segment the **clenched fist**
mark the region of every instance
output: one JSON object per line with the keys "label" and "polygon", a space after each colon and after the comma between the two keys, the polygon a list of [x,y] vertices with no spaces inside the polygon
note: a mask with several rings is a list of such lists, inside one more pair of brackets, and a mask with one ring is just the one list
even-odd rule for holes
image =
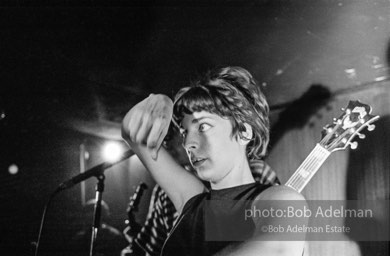
{"label": "clenched fist", "polygon": [[151,151],[151,157],[156,160],[158,151],[167,133],[172,118],[173,108],[173,102],[168,96],[160,94],[156,95],[152,94],[151,95],[136,105],[127,113],[122,122],[122,137],[131,145],[146,145]]}

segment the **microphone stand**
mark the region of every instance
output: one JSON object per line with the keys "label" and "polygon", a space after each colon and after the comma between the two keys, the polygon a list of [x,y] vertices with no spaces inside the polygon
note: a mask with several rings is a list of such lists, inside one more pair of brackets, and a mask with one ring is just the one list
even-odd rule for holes
{"label": "microphone stand", "polygon": [[97,235],[100,228],[101,210],[102,195],[104,190],[104,183],[105,177],[103,173],[98,176],[97,177],[98,181],[96,187],[96,191],[94,212],[92,229],[90,247],[89,256],[94,256],[96,245]]}
{"label": "microphone stand", "polygon": [[55,195],[57,195],[59,192],[69,188],[93,176],[97,177],[98,181],[96,188],[96,196],[94,212],[94,217],[92,230],[90,250],[90,256],[93,256],[95,249],[97,235],[100,225],[101,208],[102,194],[104,190],[104,171],[112,166],[121,162],[128,158],[134,154],[132,150],[127,150],[117,161],[111,162],[104,162],[98,165],[83,173],[78,175],[67,181],[60,184],[55,191],[51,194],[49,199],[45,205],[41,220],[38,234],[37,241],[32,243],[35,247],[35,251],[34,255],[38,256],[39,246],[40,248],[40,243],[48,209],[51,202]]}

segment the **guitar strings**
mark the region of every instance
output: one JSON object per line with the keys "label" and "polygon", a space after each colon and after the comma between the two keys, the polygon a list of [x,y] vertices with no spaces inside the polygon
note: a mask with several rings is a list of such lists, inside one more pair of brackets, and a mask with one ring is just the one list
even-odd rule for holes
{"label": "guitar strings", "polygon": [[299,187],[299,191],[301,191],[303,186],[308,182],[313,175],[316,169],[315,167],[318,167],[318,159],[321,155],[321,153],[316,146],[316,150],[314,150],[312,157],[312,159],[308,162],[307,162],[305,167],[304,169],[307,173],[308,171],[307,177],[302,177],[302,175],[300,175],[299,184],[298,182]]}
{"label": "guitar strings", "polygon": [[311,170],[307,176],[307,178],[303,178],[300,174],[297,179],[293,182],[296,182],[296,185],[300,185],[298,191],[300,192],[313,176],[322,164],[326,159],[327,158],[326,154],[327,153],[322,150],[322,148],[316,147],[313,151],[313,155],[311,156],[312,160],[305,163],[305,168],[302,168],[306,171]]}
{"label": "guitar strings", "polygon": [[313,156],[316,152],[316,147],[308,156],[304,161],[298,168],[298,171],[296,171],[287,183],[289,183],[294,186],[300,182],[302,182],[302,175],[300,174],[303,169],[307,169],[303,167],[310,165],[313,160]]}
{"label": "guitar strings", "polygon": [[329,152],[323,151],[320,147],[320,150],[316,152],[315,152],[314,156],[313,161],[312,161],[306,165],[307,168],[312,170],[309,174],[307,178],[301,179],[299,181],[298,179],[300,188],[299,187],[299,192],[301,192],[301,191],[304,187],[310,180],[315,174],[317,170],[318,170],[329,155]]}
{"label": "guitar strings", "polygon": [[[302,186],[306,185],[316,172],[329,155],[331,153],[317,144],[315,148],[301,165],[291,178],[287,181],[286,185],[292,186],[292,187],[300,192],[303,188]],[[304,170],[309,173],[305,179],[301,174],[302,170]]]}

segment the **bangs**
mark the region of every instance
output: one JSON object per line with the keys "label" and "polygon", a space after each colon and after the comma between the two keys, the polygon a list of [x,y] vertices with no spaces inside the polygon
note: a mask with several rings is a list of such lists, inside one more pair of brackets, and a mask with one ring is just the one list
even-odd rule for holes
{"label": "bangs", "polygon": [[191,114],[195,112],[206,111],[212,113],[220,114],[217,108],[215,100],[211,95],[209,89],[203,86],[196,86],[194,87],[188,87],[184,88],[178,92],[175,100],[173,113],[175,120],[179,124],[182,120],[185,114]]}

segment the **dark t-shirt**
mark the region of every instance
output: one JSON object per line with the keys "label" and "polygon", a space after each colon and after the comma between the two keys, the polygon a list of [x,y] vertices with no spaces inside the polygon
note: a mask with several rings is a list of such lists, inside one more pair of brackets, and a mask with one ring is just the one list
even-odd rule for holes
{"label": "dark t-shirt", "polygon": [[162,253],[163,256],[184,255],[212,255],[230,245],[244,241],[253,236],[255,226],[251,218],[245,219],[245,210],[251,208],[252,201],[264,190],[271,186],[255,183],[251,183],[230,188],[215,190],[197,195],[192,198],[186,203],[180,216],[165,244]]}

